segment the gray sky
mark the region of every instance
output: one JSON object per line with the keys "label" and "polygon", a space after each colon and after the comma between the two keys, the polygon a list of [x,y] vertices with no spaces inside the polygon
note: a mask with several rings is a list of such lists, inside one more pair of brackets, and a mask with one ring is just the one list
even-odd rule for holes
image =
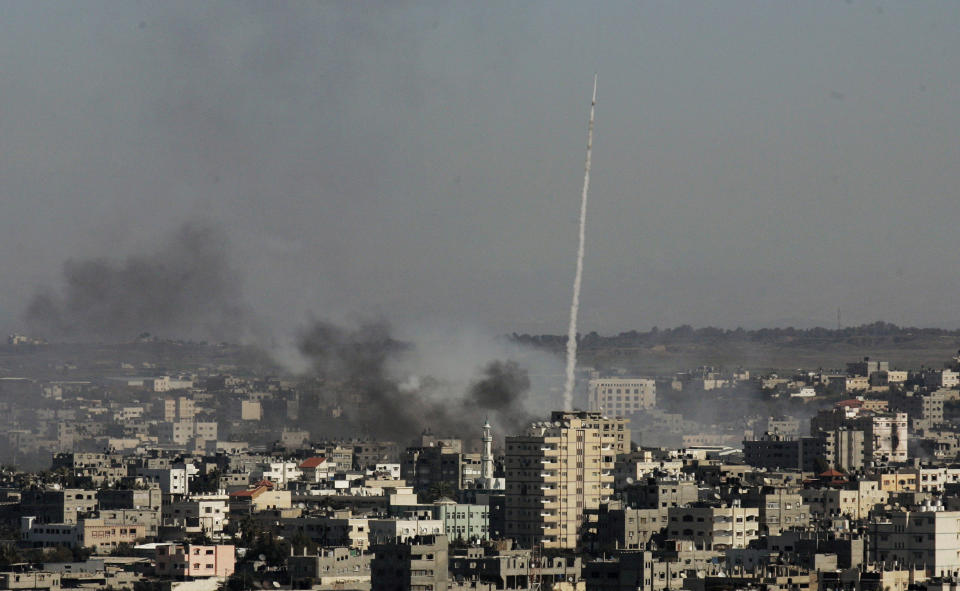
{"label": "gray sky", "polygon": [[382,314],[398,323],[467,322],[492,331],[564,332],[570,294],[592,72],[600,78],[580,328],[605,332],[685,323],[718,326],[833,325],[840,305],[846,324],[875,321],[960,327],[956,302],[960,110],[960,2],[938,2],[445,2],[2,2],[0,18],[0,324],[14,328],[37,286],[58,287],[65,259],[148,253],[185,222],[200,218],[223,228],[232,244],[231,258],[242,273],[245,299],[265,321],[291,327],[312,313],[337,318]]}

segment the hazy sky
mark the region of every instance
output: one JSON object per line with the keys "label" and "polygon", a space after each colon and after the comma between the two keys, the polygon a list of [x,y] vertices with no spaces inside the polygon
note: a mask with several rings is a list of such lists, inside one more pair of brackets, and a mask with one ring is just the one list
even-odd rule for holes
{"label": "hazy sky", "polygon": [[245,286],[244,298],[267,321],[290,327],[310,313],[332,317],[383,315],[399,323],[465,321],[496,331],[563,332],[570,298],[590,88],[595,70],[600,78],[580,328],[605,332],[679,324],[745,326],[834,324],[840,306],[846,324],[875,321],[959,327],[960,205],[960,2],[692,2],[172,2],[153,2],[1,2],[0,15],[0,324],[14,329],[37,286],[58,287],[65,259],[150,253],[185,222],[201,218],[225,230]]}

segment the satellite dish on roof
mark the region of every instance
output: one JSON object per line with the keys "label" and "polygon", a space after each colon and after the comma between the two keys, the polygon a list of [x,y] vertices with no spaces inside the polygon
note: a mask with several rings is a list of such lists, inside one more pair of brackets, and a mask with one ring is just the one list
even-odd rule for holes
{"label": "satellite dish on roof", "polygon": [[265,561],[266,557],[264,554],[259,554],[258,559],[261,561]]}
{"label": "satellite dish on roof", "polygon": [[634,483],[634,479],[631,477],[627,477],[626,479],[626,483],[628,484],[632,484]]}

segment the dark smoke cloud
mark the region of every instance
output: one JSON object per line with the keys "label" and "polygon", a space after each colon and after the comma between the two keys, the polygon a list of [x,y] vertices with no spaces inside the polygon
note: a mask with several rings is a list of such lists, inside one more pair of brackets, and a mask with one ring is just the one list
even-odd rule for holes
{"label": "dark smoke cloud", "polygon": [[[414,345],[394,339],[388,324],[382,321],[364,323],[355,328],[347,328],[325,321],[316,321],[301,334],[299,352],[310,360],[312,377],[322,382],[327,398],[351,397],[343,421],[354,434],[408,442],[426,430],[460,436],[466,433],[475,433],[486,416],[494,425],[508,434],[521,427],[528,417],[523,405],[531,385],[528,373],[515,362],[494,360],[488,363],[464,391],[459,392],[441,380],[411,372]],[[330,422],[321,420],[315,424],[332,429]]]}
{"label": "dark smoke cloud", "polygon": [[494,360],[487,364],[482,373],[482,377],[471,385],[464,406],[466,410],[485,411],[495,413],[494,419],[511,434],[516,433],[532,418],[523,406],[525,398],[531,387],[531,381],[527,371],[514,361],[506,361]]}
{"label": "dark smoke cloud", "polygon": [[182,226],[154,253],[131,256],[120,262],[105,259],[69,260],[63,266],[62,285],[59,290],[42,289],[35,294],[25,311],[25,321],[31,331],[49,339],[117,342],[130,341],[145,332],[168,337],[216,340],[242,340],[249,328],[249,319],[242,299],[240,275],[229,263],[226,236],[218,228],[202,223],[189,223]]}
{"label": "dark smoke cloud", "polygon": [[355,414],[346,416],[346,420],[362,430],[388,439],[413,436],[419,424],[420,402],[413,394],[403,391],[396,380],[391,377],[388,363],[408,346],[392,338],[388,325],[384,322],[366,323],[355,329],[349,329],[324,321],[316,321],[300,336],[299,351],[310,360],[315,377],[323,382],[331,396],[346,392],[355,393],[356,397],[347,404],[348,409],[355,409]]}

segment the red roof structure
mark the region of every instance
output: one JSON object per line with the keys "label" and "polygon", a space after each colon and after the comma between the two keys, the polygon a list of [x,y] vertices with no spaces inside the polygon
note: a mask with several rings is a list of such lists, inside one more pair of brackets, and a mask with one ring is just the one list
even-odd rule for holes
{"label": "red roof structure", "polygon": [[326,457],[314,456],[303,461],[298,467],[302,469],[303,468],[315,468],[317,467],[326,461]]}

